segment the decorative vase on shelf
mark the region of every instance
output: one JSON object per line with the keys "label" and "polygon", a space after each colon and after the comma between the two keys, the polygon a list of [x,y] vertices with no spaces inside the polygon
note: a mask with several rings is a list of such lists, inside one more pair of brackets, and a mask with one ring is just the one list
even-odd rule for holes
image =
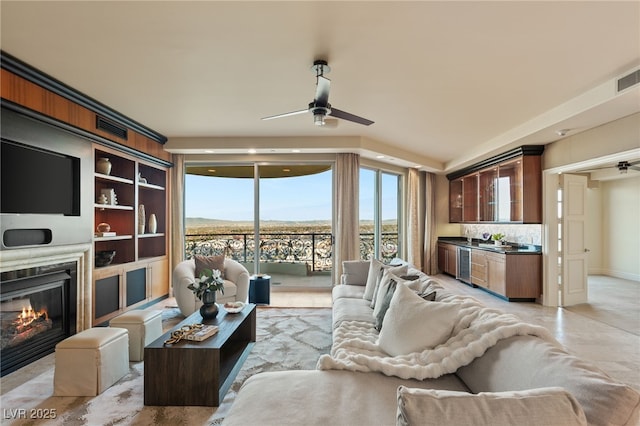
{"label": "decorative vase on shelf", "polygon": [[140,204],[138,208],[138,234],[144,234],[145,232],[146,217],[145,216],[145,208],[143,204]]}
{"label": "decorative vase on shelf", "polygon": [[111,170],[112,166],[112,163],[110,163],[109,159],[105,157],[100,157],[102,158],[99,158],[96,164],[96,171],[101,174],[110,175]]}
{"label": "decorative vase on shelf", "polygon": [[201,299],[203,303],[199,311],[203,319],[211,319],[216,317],[218,312],[218,307],[216,303],[216,291],[206,290],[202,295]]}
{"label": "decorative vase on shelf", "polygon": [[150,233],[155,234],[157,231],[157,219],[155,214],[151,214],[149,218],[148,225],[148,229]]}

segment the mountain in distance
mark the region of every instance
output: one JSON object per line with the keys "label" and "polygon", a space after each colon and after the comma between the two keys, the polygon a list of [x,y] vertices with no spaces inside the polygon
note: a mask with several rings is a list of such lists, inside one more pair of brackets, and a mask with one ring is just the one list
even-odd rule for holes
{"label": "mountain in distance", "polygon": [[[202,218],[201,217],[195,218],[188,218],[185,219],[185,224],[187,228],[210,227],[253,227],[254,223],[253,221],[242,221]],[[264,220],[260,222],[267,226],[271,226],[275,227],[282,226],[290,227],[301,226],[327,226],[332,223],[328,220],[291,221],[271,220]]]}

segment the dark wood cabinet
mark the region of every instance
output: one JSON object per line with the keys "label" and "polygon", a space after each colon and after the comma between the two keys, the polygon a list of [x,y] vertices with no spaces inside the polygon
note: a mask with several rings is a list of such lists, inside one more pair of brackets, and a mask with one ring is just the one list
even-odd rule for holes
{"label": "dark wood cabinet", "polygon": [[449,190],[450,213],[449,221],[453,223],[474,223],[478,222],[493,223],[542,223],[542,174],[541,155],[544,147],[532,146],[525,146],[466,169],[447,175],[450,181]]}
{"label": "dark wood cabinet", "polygon": [[453,244],[449,244],[440,242],[438,244],[438,266],[441,271],[455,277],[457,272],[457,246]]}

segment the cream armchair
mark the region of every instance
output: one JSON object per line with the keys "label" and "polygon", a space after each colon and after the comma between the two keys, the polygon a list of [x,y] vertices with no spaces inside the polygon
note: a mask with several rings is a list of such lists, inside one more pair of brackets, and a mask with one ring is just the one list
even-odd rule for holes
{"label": "cream armchair", "polygon": [[[192,258],[181,262],[174,269],[172,282],[174,295],[179,308],[181,312],[184,316],[188,316],[201,307],[202,303],[188,287],[188,285],[195,282],[195,262]],[[249,289],[249,274],[246,268],[238,262],[229,258],[225,258],[224,263],[224,274],[225,278],[224,287],[224,295],[217,291],[216,300],[219,303],[224,303],[232,301],[238,301],[247,302]]]}

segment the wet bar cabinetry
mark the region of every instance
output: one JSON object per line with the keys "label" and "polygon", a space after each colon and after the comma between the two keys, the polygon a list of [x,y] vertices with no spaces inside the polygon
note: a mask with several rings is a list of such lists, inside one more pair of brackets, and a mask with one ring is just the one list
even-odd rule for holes
{"label": "wet bar cabinetry", "polygon": [[449,207],[449,221],[453,223],[521,223],[533,224],[542,222],[542,181],[541,158],[544,146],[523,146],[470,167],[447,175],[450,182]]}
{"label": "wet bar cabinetry", "polygon": [[[532,246],[498,249],[483,247],[476,242],[468,244],[463,239],[451,238],[445,238],[438,241],[438,263],[440,271],[449,275],[456,277],[455,253],[458,247],[463,247],[471,251],[470,271],[470,285],[482,288],[500,297],[512,301],[536,301],[542,294],[542,256],[539,249]],[[454,265],[450,263],[453,255]]]}

